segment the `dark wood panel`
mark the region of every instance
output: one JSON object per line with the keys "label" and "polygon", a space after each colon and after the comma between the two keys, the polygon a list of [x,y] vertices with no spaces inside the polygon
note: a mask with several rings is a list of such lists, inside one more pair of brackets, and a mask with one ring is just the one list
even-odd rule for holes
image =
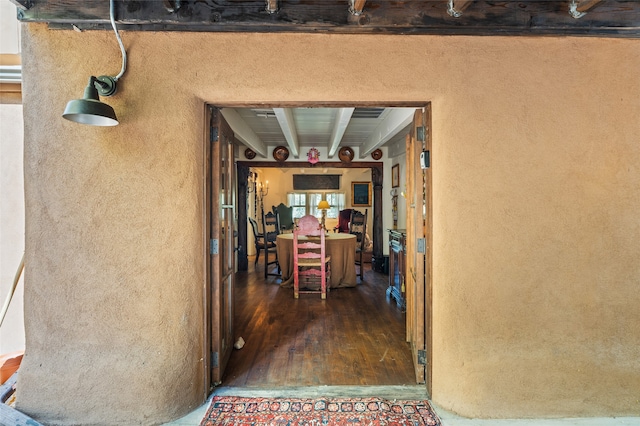
{"label": "dark wood panel", "polygon": [[340,189],[340,181],[341,175],[331,175],[327,174],[317,175],[311,175],[305,174],[301,175],[293,174],[293,190],[329,190],[333,189],[336,190]]}
{"label": "dark wood panel", "polygon": [[324,301],[316,294],[304,294],[297,300],[293,298],[293,289],[280,287],[278,278],[272,277],[264,281],[262,260],[255,268],[252,260],[249,271],[237,274],[235,294],[236,298],[235,339],[242,337],[246,343],[242,349],[234,351],[222,381],[222,386],[241,387],[277,387],[333,385],[416,385],[409,345],[405,340],[405,316],[395,303],[386,298],[387,276],[373,271],[366,264],[364,282],[353,288],[331,289]]}
{"label": "dark wood panel", "polygon": [[[453,2],[460,5],[461,14],[458,18],[450,15],[447,0],[368,0],[361,15],[356,16],[349,12],[349,3],[345,0],[280,0],[277,13],[268,13],[265,0],[234,0],[128,1],[116,1],[116,19],[122,29],[134,30],[171,31],[324,32],[409,34],[519,35],[589,35],[636,38],[640,36],[640,2],[633,0],[605,0],[589,3],[586,15],[578,19],[569,15],[570,1],[523,0],[519,1],[495,1],[483,0]],[[102,0],[32,0],[28,1],[12,0],[19,7],[18,18],[26,22],[49,22],[54,27],[73,24],[80,29],[109,29],[109,2]]]}

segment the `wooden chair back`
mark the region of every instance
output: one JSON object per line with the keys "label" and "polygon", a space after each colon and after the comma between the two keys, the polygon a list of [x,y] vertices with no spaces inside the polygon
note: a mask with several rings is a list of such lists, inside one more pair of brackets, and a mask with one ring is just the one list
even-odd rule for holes
{"label": "wooden chair back", "polygon": [[[265,255],[265,267],[264,274],[265,278],[269,275],[280,276],[280,268],[277,257],[276,242],[277,235],[279,234],[279,229],[278,216],[272,212],[269,212],[263,215],[262,223],[263,225],[263,244]],[[271,273],[269,269],[269,265],[277,265],[277,273]],[[269,253],[275,253],[275,260],[269,261]]]}
{"label": "wooden chair back", "polygon": [[345,233],[349,233],[349,224],[351,216],[353,209],[344,209],[339,211],[338,220],[338,225],[334,228],[334,232]]}
{"label": "wooden chair back", "polygon": [[[326,240],[325,231],[316,217],[311,215],[306,215],[299,219],[298,225],[293,232],[293,248],[294,266],[293,270],[294,278],[294,298],[298,298],[300,293],[320,293],[322,299],[326,299],[327,285],[330,272],[330,258],[326,254]],[[309,287],[320,284],[319,290]],[[304,284],[303,290],[300,290],[300,283]]]}
{"label": "wooden chair back", "polygon": [[350,222],[350,233],[356,235],[357,242],[356,245],[356,257],[355,262],[358,267],[359,265],[359,275],[362,282],[364,275],[363,254],[365,250],[365,246],[368,210],[366,208],[363,215],[360,211],[354,210],[352,212]]}
{"label": "wooden chair back", "polygon": [[357,210],[352,211],[350,220],[349,233],[356,235],[357,243],[357,247],[362,250],[364,249],[365,237],[366,233],[367,217],[368,212],[365,208],[364,214]]}
{"label": "wooden chair back", "polygon": [[278,216],[279,222],[279,227],[281,231],[286,230],[292,230],[294,226],[293,213],[293,206],[289,207],[281,203],[277,206],[273,206],[272,209],[274,213]]}

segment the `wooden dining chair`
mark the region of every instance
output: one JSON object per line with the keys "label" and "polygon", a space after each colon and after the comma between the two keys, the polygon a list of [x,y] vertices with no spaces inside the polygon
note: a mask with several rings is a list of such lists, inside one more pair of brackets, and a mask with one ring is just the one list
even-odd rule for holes
{"label": "wooden dining chair", "polygon": [[[256,254],[255,264],[257,264],[259,260],[260,254],[264,249],[265,244],[264,239],[264,234],[259,232],[257,223],[252,217],[248,217],[254,236],[254,242],[255,246]],[[275,248],[275,243],[269,243],[270,248]]]}
{"label": "wooden dining chair", "polygon": [[365,249],[365,242],[367,219],[368,212],[366,208],[363,215],[360,211],[354,210],[352,211],[350,220],[349,233],[356,235],[356,256],[355,263],[359,268],[359,272],[360,280],[363,280],[364,267],[363,256]]}
{"label": "wooden dining chair", "polygon": [[338,225],[334,228],[334,232],[343,233],[349,233],[349,222],[351,217],[352,209],[344,209],[339,211],[338,218]]}
{"label": "wooden dining chair", "polygon": [[[263,249],[265,256],[264,278],[266,278],[270,275],[277,276],[281,275],[280,267],[277,256],[276,243],[276,239],[279,232],[279,227],[278,216],[272,212],[269,212],[263,215]],[[277,273],[270,272],[269,267],[271,265],[277,265]],[[275,256],[274,260],[269,261],[269,254],[274,252]]]}
{"label": "wooden dining chair", "polygon": [[293,207],[289,207],[282,203],[277,206],[272,206],[272,211],[278,216],[280,231],[289,231],[294,228]]}
{"label": "wooden dining chair", "polygon": [[[299,219],[298,225],[293,232],[293,255],[294,263],[293,267],[294,285],[294,298],[299,298],[299,293],[320,293],[322,299],[326,299],[327,287],[330,277],[330,256],[326,255],[325,235],[325,231],[316,217],[311,215],[306,215]],[[314,288],[319,285],[319,290]]]}

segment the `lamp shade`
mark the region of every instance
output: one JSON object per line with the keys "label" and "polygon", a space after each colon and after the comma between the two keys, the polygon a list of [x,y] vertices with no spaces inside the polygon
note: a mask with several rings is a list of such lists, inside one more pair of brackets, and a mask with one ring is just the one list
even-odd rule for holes
{"label": "lamp shade", "polygon": [[317,207],[319,209],[330,209],[331,206],[330,205],[326,200],[321,200]]}
{"label": "lamp shade", "polygon": [[89,84],[85,89],[83,99],[73,100],[68,102],[63,115],[64,118],[77,123],[99,126],[114,126],[119,124],[114,109],[110,106],[100,101],[98,91],[95,86],[95,77],[92,76],[89,80]]}

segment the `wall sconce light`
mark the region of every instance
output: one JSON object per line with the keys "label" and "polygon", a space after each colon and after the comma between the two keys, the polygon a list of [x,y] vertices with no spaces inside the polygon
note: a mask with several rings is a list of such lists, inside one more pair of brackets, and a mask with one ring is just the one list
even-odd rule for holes
{"label": "wall sconce light", "polygon": [[326,229],[325,223],[326,219],[326,210],[331,208],[330,204],[325,200],[321,200],[318,205],[317,208],[321,210],[322,210],[321,223],[322,229]]}
{"label": "wall sconce light", "polygon": [[253,193],[256,191],[257,183],[257,173],[253,172],[250,172],[248,177],[247,184],[247,193]]}
{"label": "wall sconce light", "polygon": [[126,69],[126,52],[116,27],[114,16],[114,0],[110,0],[110,20],[122,53],[122,67],[120,73],[114,77],[108,76],[90,77],[82,99],[73,100],[68,102],[63,114],[63,118],[78,123],[99,126],[114,126],[119,124],[115,112],[112,107],[100,101],[99,96],[112,96],[116,91],[117,87],[116,83],[122,76]]}
{"label": "wall sconce light", "polygon": [[256,194],[257,194],[259,202],[261,207],[261,212],[263,216],[264,214],[264,197],[268,195],[269,189],[269,184],[267,180],[264,185],[262,182],[261,182],[257,184]]}
{"label": "wall sconce light", "polygon": [[258,186],[259,196],[261,200],[267,195],[268,195],[269,189],[269,184],[267,180],[264,185],[261,183],[258,184]]}

